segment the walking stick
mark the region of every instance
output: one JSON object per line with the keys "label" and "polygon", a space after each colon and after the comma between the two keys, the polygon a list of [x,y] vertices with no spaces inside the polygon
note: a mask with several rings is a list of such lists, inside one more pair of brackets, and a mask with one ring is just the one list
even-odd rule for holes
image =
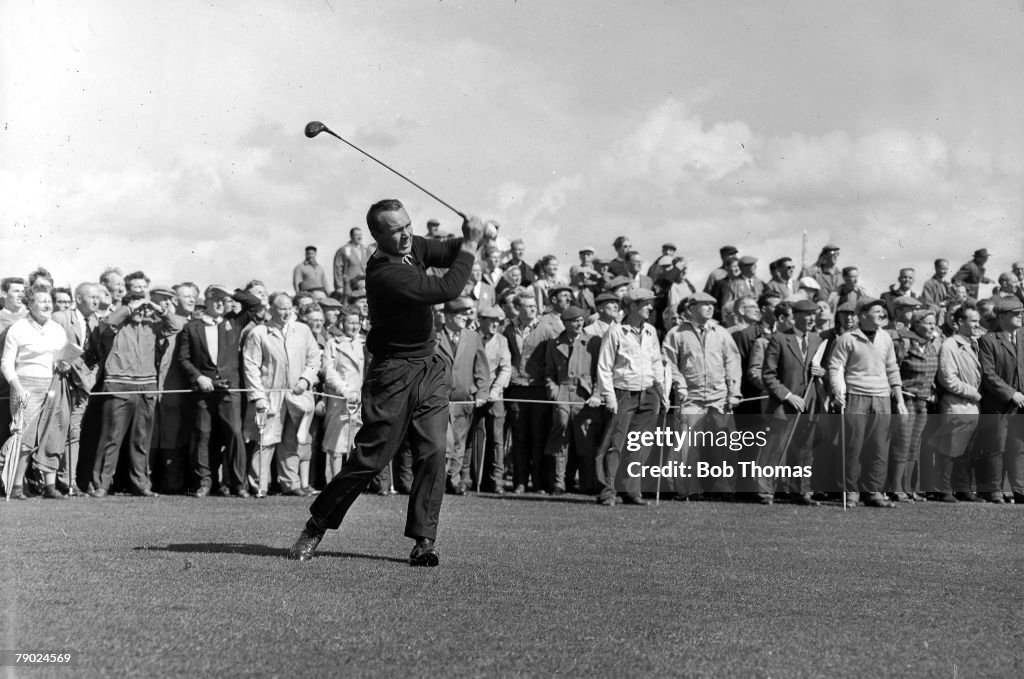
{"label": "walking stick", "polygon": [[263,461],[264,451],[263,441],[264,435],[264,430],[266,423],[266,412],[257,411],[255,419],[258,431],[257,453],[258,459],[258,466],[257,475],[258,481],[257,498],[263,493],[264,478],[263,480],[263,469],[264,465]]}
{"label": "walking stick", "polygon": [[840,403],[839,408],[841,417],[840,426],[841,457],[842,461],[842,468],[843,482],[842,486],[843,506],[845,512],[847,509],[847,502],[846,471],[845,467],[846,463],[846,448],[845,425],[845,403]]}
{"label": "walking stick", "polygon": [[[484,428],[476,427],[474,433],[474,453],[473,457],[476,459],[477,467],[477,480],[476,489],[478,493],[481,492],[482,484],[483,468],[486,460],[486,418],[480,419],[484,424]],[[483,407],[488,407],[489,405]]]}

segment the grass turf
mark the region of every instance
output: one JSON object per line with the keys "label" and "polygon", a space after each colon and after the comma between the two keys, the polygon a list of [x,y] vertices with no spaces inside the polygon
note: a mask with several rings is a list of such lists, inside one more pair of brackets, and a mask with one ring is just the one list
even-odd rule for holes
{"label": "grass turf", "polygon": [[307,516],[308,500],[278,497],[263,500],[113,497],[102,500],[9,502],[0,506],[4,582],[4,649],[79,652],[75,676],[214,674],[224,676],[472,675],[901,676],[1020,676],[1024,670],[1021,609],[1024,569],[1021,541],[1024,506],[906,504],[892,510],[701,503],[662,503],[660,507],[598,507],[588,497],[472,496],[444,499],[440,568],[412,569],[406,562],[412,542],[402,537],[406,498],[363,496],[339,532],[328,532],[315,561],[299,564],[283,558]]}

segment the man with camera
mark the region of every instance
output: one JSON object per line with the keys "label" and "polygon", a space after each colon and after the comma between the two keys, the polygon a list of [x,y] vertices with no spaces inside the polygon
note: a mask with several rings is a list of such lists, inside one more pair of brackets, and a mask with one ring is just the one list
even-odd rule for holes
{"label": "man with camera", "polygon": [[93,467],[90,494],[98,499],[106,496],[118,464],[119,452],[126,435],[129,439],[130,479],[135,494],[148,497],[157,495],[151,490],[148,461],[155,400],[154,392],[157,388],[157,350],[160,342],[177,334],[182,329],[182,319],[174,314],[171,305],[160,305],[146,298],[146,293],[134,292],[124,296],[122,304],[103,320],[98,330],[98,349],[101,366],[99,373],[103,391],[118,393],[105,397],[102,406],[102,428]]}
{"label": "man with camera", "polygon": [[[258,297],[240,290],[233,293],[221,285],[210,285],[205,292],[205,311],[201,317],[186,324],[177,345],[179,361],[196,392],[194,396],[195,420],[190,454],[193,473],[199,481],[194,496],[203,498],[210,493],[219,468],[223,462],[223,482],[217,492],[227,497],[233,493],[240,497],[250,497],[246,487],[246,461],[241,429],[241,393],[229,391],[239,389],[241,382],[240,340],[242,332],[262,305]],[[233,299],[243,306],[239,314],[227,314],[228,304]]]}

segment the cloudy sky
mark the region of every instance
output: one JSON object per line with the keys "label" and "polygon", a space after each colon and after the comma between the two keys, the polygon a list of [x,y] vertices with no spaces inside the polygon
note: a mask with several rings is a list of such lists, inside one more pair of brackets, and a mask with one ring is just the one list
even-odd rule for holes
{"label": "cloudy sky", "polygon": [[979,246],[993,250],[992,274],[1024,256],[1024,7],[1019,0],[955,2],[712,1],[687,3],[512,0],[486,2],[291,0],[278,2],[8,1],[0,5],[0,273],[10,276],[43,264],[63,283],[96,278],[103,268],[144,269],[155,281],[241,284],[252,276],[285,287],[306,243],[318,244],[325,265],[372,202],[385,196],[404,199],[421,233],[429,216],[456,230],[455,215],[331,137],[305,139],[304,123],[318,118],[462,209],[501,221],[506,234],[526,237],[531,258],[554,252],[568,268],[582,243],[608,257],[614,236],[625,233],[648,258],[668,239],[694,260],[695,279],[715,265],[719,245],[730,243],[765,260],[784,255],[799,257],[803,230],[808,231],[809,259],[828,241],[842,245],[841,264],[860,264],[867,280],[878,286],[893,282],[898,265],[916,265],[923,280],[934,257],[947,255],[957,267]]}

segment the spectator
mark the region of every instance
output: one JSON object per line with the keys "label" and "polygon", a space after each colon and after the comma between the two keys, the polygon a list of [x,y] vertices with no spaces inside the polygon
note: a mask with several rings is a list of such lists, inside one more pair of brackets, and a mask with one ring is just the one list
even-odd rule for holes
{"label": "spectator", "polygon": [[794,276],[795,266],[791,258],[787,257],[783,257],[773,261],[773,273],[772,278],[767,284],[767,289],[771,290],[777,293],[782,300],[787,300],[798,292],[799,288],[798,281]]}
{"label": "spectator", "polygon": [[519,269],[521,275],[520,282],[514,283],[514,286],[522,285],[525,286],[531,286],[534,280],[534,274],[531,268],[525,261],[525,242],[521,239],[516,239],[510,242],[511,252],[511,257],[506,263],[504,268],[507,273],[512,269]]}
{"label": "spectator", "polygon": [[620,312],[620,299],[617,295],[610,293],[602,293],[596,297],[597,313],[597,318],[595,319],[584,328],[584,334],[594,337],[603,338],[611,326],[619,324]]}
{"label": "spectator", "polygon": [[109,292],[109,297],[107,311],[113,311],[121,302],[126,292],[126,286],[124,282],[122,270],[116,267],[111,267],[104,270],[99,277],[99,283]]}
{"label": "spectator", "polygon": [[308,480],[308,457],[306,479],[301,478],[299,445],[310,443],[309,427],[314,407],[313,395],[309,392],[316,381],[321,364],[321,353],[310,327],[291,320],[292,301],[288,293],[278,292],[270,297],[270,319],[268,324],[255,326],[247,338],[243,351],[244,377],[249,399],[259,417],[265,418],[256,452],[249,467],[248,484],[257,498],[267,496],[271,459],[276,458],[279,483],[283,494],[297,496],[310,495]]}
{"label": "spectator", "polygon": [[361,425],[360,405],[365,361],[364,341],[360,331],[360,314],[356,308],[350,306],[344,308],[340,316],[340,332],[330,333],[323,359],[325,388],[327,393],[340,398],[326,398],[325,428],[322,445],[326,459],[326,481],[333,479],[352,450],[355,433]]}
{"label": "spectator", "polygon": [[719,281],[727,277],[731,269],[731,262],[738,260],[738,251],[736,247],[728,245],[720,248],[721,265],[712,271],[705,284],[703,291],[708,294],[714,295],[715,287]]}
{"label": "spectator", "polygon": [[[634,454],[625,446],[629,432],[652,430],[664,397],[664,371],[656,332],[648,322],[653,309],[654,295],[649,289],[637,288],[627,294],[627,314],[622,324],[611,328],[601,341],[597,371],[599,392],[611,417],[597,452],[595,462],[598,502],[605,506],[614,506],[616,502],[616,481],[620,457],[627,466],[631,460],[645,460],[649,445]],[[642,497],[639,479],[626,474],[622,488],[622,503],[634,505],[649,504]]]}
{"label": "spectator", "polygon": [[135,271],[124,276],[124,283],[127,293],[134,295],[139,295],[148,296],[148,293],[151,280],[143,271]]}
{"label": "spectator", "polygon": [[293,269],[293,284],[295,292],[311,292],[315,290],[328,291],[328,282],[326,274],[323,268],[316,260],[317,248],[311,244],[305,247],[305,259]]}
{"label": "spectator", "polygon": [[912,291],[912,287],[915,280],[915,269],[908,267],[904,267],[899,270],[898,281],[896,284],[890,285],[889,289],[880,296],[885,303],[891,319],[895,313],[895,302],[898,298],[905,297],[909,297],[917,299],[917,294]]}
{"label": "spectator", "polygon": [[28,312],[24,303],[25,293],[25,280],[18,277],[7,277],[0,280],[0,289],[3,295],[3,307],[0,311],[0,332],[4,331],[17,321],[27,316]]}
{"label": "spectator", "polygon": [[805,268],[801,273],[801,277],[811,277],[816,281],[819,287],[818,295],[812,301],[827,301],[836,290],[842,282],[842,275],[837,264],[840,253],[839,245],[825,245],[822,250],[815,264]]}
{"label": "spectator", "polygon": [[74,302],[72,293],[69,288],[61,287],[59,288],[54,288],[51,293],[53,299],[54,313],[59,312],[65,312],[71,308]]}
{"label": "spectator", "polygon": [[358,276],[365,276],[367,263],[373,251],[371,247],[363,244],[363,230],[359,227],[353,227],[349,232],[350,240],[335,252],[333,263],[333,276],[334,290],[346,295],[352,292],[352,280]]}
{"label": "spectator", "polygon": [[507,338],[498,330],[505,316],[501,308],[485,307],[478,310],[480,340],[486,356],[489,374],[486,390],[487,402],[475,409],[473,431],[478,435],[474,437],[484,447],[479,458],[485,470],[489,470],[489,489],[496,494],[504,494],[504,463],[505,443],[504,438],[505,406],[502,397],[511,377],[511,356]]}
{"label": "spectator", "polygon": [[964,282],[967,288],[968,295],[973,298],[979,298],[979,284],[990,284],[994,282],[985,275],[985,266],[989,258],[989,254],[986,248],[974,251],[972,260],[964,264],[953,277],[953,281],[960,281]]}
{"label": "spectator", "polygon": [[20,450],[12,451],[5,463],[17,466],[10,497],[17,499],[25,499],[23,484],[30,456],[34,465],[42,474],[44,487],[43,498],[61,499],[65,497],[55,487],[62,446],[55,445],[45,424],[43,406],[47,393],[51,388],[57,363],[65,359],[68,341],[63,328],[51,319],[53,305],[49,287],[38,286],[31,289],[27,297],[27,315],[15,321],[7,331],[0,366],[4,377],[10,386],[9,406],[12,417],[22,408],[24,425]]}
{"label": "spectator", "polygon": [[128,292],[120,306],[105,319],[99,327],[97,347],[102,367],[100,371],[104,391],[119,393],[105,397],[102,403],[103,423],[93,469],[90,494],[95,498],[105,497],[108,493],[117,467],[120,450],[126,439],[129,455],[131,491],[136,495],[155,498],[156,494],[151,488],[149,461],[155,398],[152,392],[157,389],[158,343],[180,332],[184,320],[171,312],[170,307],[163,307],[146,299],[144,292]]}
{"label": "spectator", "polygon": [[934,275],[923,284],[921,296],[920,298],[923,304],[930,305],[938,305],[940,308],[945,306],[949,300],[950,296],[950,281],[946,280],[949,272],[949,263],[947,259],[936,259],[934,262]]}
{"label": "spectator", "polygon": [[632,250],[632,246],[630,240],[624,236],[617,236],[613,243],[613,247],[616,253],[615,257],[609,261],[607,270],[610,277],[629,276],[627,263],[628,255]]}

